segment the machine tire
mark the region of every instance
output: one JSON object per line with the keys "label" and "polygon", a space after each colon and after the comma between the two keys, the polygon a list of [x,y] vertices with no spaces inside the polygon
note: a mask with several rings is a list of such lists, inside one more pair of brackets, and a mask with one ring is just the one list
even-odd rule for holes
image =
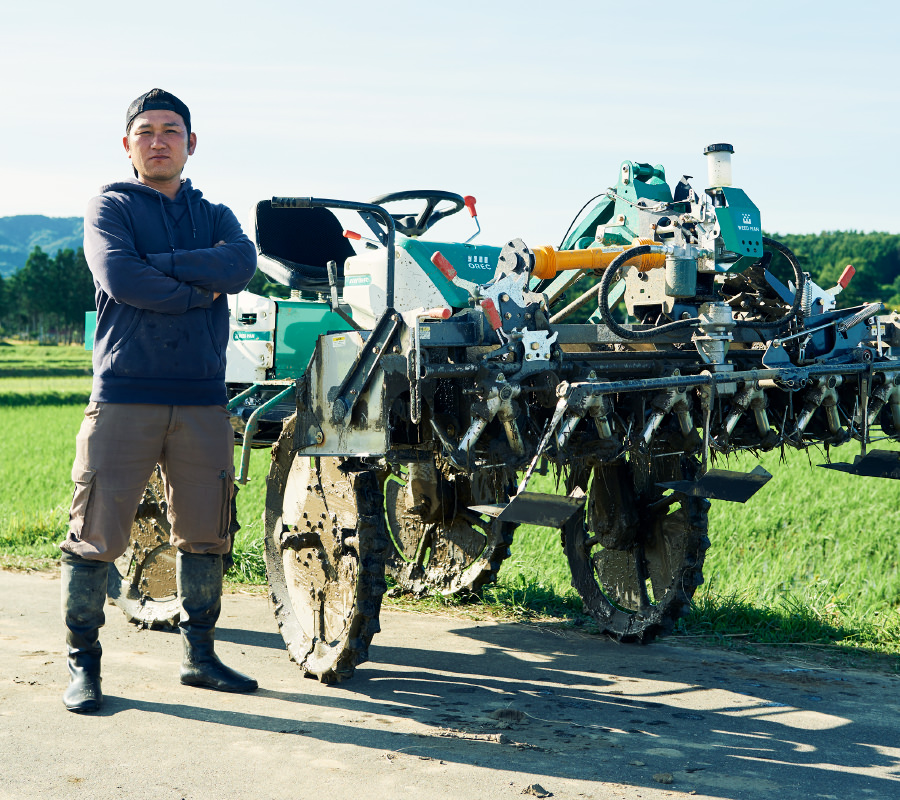
{"label": "machine tire", "polygon": [[[696,472],[696,462],[679,456],[649,457],[641,455],[594,467],[584,512],[575,515],[563,530],[563,544],[572,574],[572,584],[581,596],[585,611],[595,619],[601,630],[620,641],[646,643],[672,630],[676,621],[690,612],[690,601],[697,587],[703,583],[702,568],[708,546],[708,500],[664,493],[656,483],[681,479]],[[570,488],[587,484],[588,470],[583,468],[570,474]]]}
{"label": "machine tire", "polygon": [[[133,523],[128,549],[109,566],[107,593],[112,603],[122,610],[129,622],[144,628],[172,631],[177,628],[179,613],[176,578],[176,548],[170,544],[171,527],[167,517],[167,503],[160,469],[157,465],[145,489]],[[238,488],[235,484],[229,533],[232,543],[240,526],[237,520],[235,499]],[[230,553],[223,557],[223,568],[226,573],[233,563]]]}
{"label": "machine tire", "polygon": [[305,675],[330,683],[351,677],[357,665],[367,660],[370,641],[378,631],[381,602],[386,586],[384,574],[388,538],[385,526],[380,481],[373,471],[358,469],[352,460],[333,457],[310,458],[293,450],[295,415],[286,420],[281,436],[275,445],[267,485],[265,520],[265,561],[274,613],[291,659],[303,669]]}
{"label": "machine tire", "polygon": [[133,523],[128,549],[109,566],[107,593],[111,601],[122,610],[129,621],[145,628],[172,630],[177,626],[179,609],[176,586],[175,563],[176,550],[169,542],[171,528],[167,516],[167,506],[160,471],[158,465],[145,490]]}
{"label": "machine tire", "polygon": [[392,547],[387,563],[388,574],[402,590],[420,596],[435,592],[445,596],[476,592],[495,579],[502,563],[509,555],[516,524],[502,523],[490,517],[472,512],[468,507],[508,499],[505,494],[500,499],[494,486],[500,476],[477,473],[474,478],[456,472],[451,479],[439,476],[440,493],[444,498],[441,509],[434,519],[423,520],[421,516],[410,512],[404,472],[389,475],[384,485],[385,514]]}

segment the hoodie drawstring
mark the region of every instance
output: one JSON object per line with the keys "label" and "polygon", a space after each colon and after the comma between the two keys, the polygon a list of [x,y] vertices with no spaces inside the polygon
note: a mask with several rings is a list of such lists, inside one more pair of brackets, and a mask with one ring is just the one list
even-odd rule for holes
{"label": "hoodie drawstring", "polygon": [[[174,237],[169,222],[162,193],[156,192],[160,203],[162,216],[164,221],[170,248],[174,253],[175,249]],[[190,197],[190,193],[186,192],[185,199],[192,229],[193,239],[197,238],[196,224],[194,219]]]}
{"label": "hoodie drawstring", "polygon": [[196,239],[197,237],[196,227],[193,215],[190,197],[190,193],[186,191],[185,196],[189,216],[192,228],[193,238]]}
{"label": "hoodie drawstring", "polygon": [[163,218],[169,244],[170,248],[174,253],[175,249],[174,237],[169,224],[162,193],[157,192],[157,196],[160,202],[161,212]]}

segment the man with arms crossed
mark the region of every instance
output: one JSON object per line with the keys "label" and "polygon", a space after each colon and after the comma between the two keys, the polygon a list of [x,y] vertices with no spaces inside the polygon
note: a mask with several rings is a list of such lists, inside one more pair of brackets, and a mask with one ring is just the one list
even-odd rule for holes
{"label": "man with arms crossed", "polygon": [[223,665],[213,651],[214,628],[221,606],[223,555],[229,552],[230,507],[233,490],[233,435],[225,405],[225,353],[229,330],[227,295],[243,290],[255,272],[257,251],[227,207],[210,203],[180,175],[197,142],[187,106],[170,93],[156,88],[136,99],[128,108],[123,143],[136,178],[109,184],[90,202],[85,219],[85,254],[95,282],[98,315],[93,355],[94,376],[92,393],[77,440],[73,476],[75,487],[67,538],[62,544],[62,603],[71,680],[62,700],[71,712],[96,711],[101,705],[99,628],[103,625],[108,566],[127,549],[132,523],[145,486],[157,462],[162,469],[174,547],[184,655],[181,670],[181,683],[234,692],[255,691],[256,681]]}

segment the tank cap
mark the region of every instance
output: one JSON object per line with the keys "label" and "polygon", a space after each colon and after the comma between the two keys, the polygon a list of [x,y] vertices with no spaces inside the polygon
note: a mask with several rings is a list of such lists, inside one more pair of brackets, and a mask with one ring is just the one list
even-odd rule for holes
{"label": "tank cap", "polygon": [[704,148],[703,154],[706,155],[713,152],[723,152],[734,153],[734,149],[731,144],[723,143],[714,143],[716,144],[711,144]]}

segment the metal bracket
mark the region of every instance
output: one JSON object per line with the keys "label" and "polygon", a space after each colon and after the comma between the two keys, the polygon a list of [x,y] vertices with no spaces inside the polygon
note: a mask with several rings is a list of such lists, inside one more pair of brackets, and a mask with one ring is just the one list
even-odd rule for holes
{"label": "metal bracket", "polygon": [[789,356],[780,342],[774,341],[769,343],[765,352],[762,358],[762,365],[767,368],[772,369],[776,369],[785,366],[793,366]]}
{"label": "metal bracket", "polygon": [[365,211],[358,211],[360,216],[377,238],[383,247],[387,247],[389,243],[388,240],[388,234],[380,224],[375,216],[369,212]]}
{"label": "metal bracket", "polygon": [[341,308],[338,295],[337,280],[337,263],[333,260],[329,260],[326,265],[328,279],[330,290],[330,302],[332,311],[337,314],[355,330],[362,330],[362,327],[356,322]]}
{"label": "metal bracket", "polygon": [[357,356],[353,365],[338,388],[332,404],[332,423],[336,425],[349,423],[350,416],[361,395],[365,390],[379,362],[402,323],[401,317],[392,307],[388,307],[382,314]]}

